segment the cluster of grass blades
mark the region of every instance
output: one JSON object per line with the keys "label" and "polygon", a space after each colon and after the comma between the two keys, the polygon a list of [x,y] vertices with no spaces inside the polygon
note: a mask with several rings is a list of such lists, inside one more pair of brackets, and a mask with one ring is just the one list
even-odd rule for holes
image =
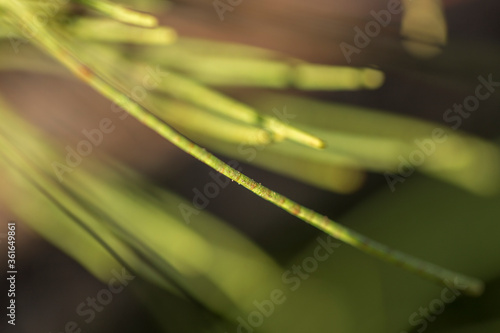
{"label": "cluster of grass blades", "polygon": [[[187,206],[188,202],[171,193],[150,184],[132,171],[111,160],[91,163],[61,182],[54,175],[50,161],[63,158],[64,153],[58,150],[54,142],[25,122],[2,102],[0,112],[4,121],[0,126],[0,169],[5,178],[2,185],[13,190],[0,197],[24,220],[38,233],[50,241],[103,281],[109,281],[113,271],[120,271],[123,267],[157,286],[230,318],[248,310],[258,286],[272,287],[276,282],[268,278],[280,272],[276,263],[246,238],[206,212],[200,212],[204,223],[189,226],[178,216],[172,214],[181,203]],[[244,280],[246,270],[253,271],[253,278]],[[130,223],[131,219],[141,221],[140,226]],[[21,198],[32,198],[20,206]],[[187,243],[190,251],[185,251]]]}
{"label": "cluster of grass blades", "polygon": [[[322,115],[331,105],[276,93],[271,98],[281,100],[283,106],[292,99],[304,108],[312,104],[320,115],[303,114],[304,124],[296,126],[261,112],[269,99],[256,99],[245,103],[222,94],[212,86],[251,86],[275,89],[292,88],[304,90],[343,90],[376,89],[383,83],[383,73],[374,68],[351,68],[311,64],[270,51],[252,47],[177,37],[172,29],[158,26],[154,16],[133,11],[109,2],[81,0],[58,7],[59,1],[20,1],[0,0],[0,35],[7,42],[8,48],[19,45],[19,40],[26,39],[61,63],[74,75],[174,145],[257,195],[333,237],[358,249],[427,278],[457,288],[470,295],[480,295],[484,287],[481,281],[432,264],[383,245],[299,204],[259,183],[231,167],[183,135],[188,135],[227,155],[238,157],[235,146],[239,143],[268,147],[254,162],[270,169],[284,170],[284,164],[290,167],[283,173],[332,190],[350,193],[361,181],[361,170],[393,171],[397,168],[396,157],[414,149],[410,137],[429,135],[434,125],[423,122],[412,122],[390,115],[376,117],[366,110],[340,106],[345,112],[337,117],[348,117],[359,126],[376,122],[391,123],[392,132],[352,133],[353,126],[346,120],[336,128],[335,119]],[[2,122],[17,125],[0,127],[1,163],[17,183],[35,190],[38,195],[61,212],[44,220],[59,221],[70,217],[74,221],[92,221],[80,224],[90,235],[80,236],[81,246],[75,247],[63,242],[60,246],[100,278],[105,279],[105,267],[120,262],[165,287],[173,285],[189,294],[203,294],[197,299],[222,313],[230,312],[232,303],[252,288],[248,285],[222,290],[219,295],[230,295],[226,301],[214,300],[185,277],[202,270],[209,277],[204,285],[218,284],[224,267],[210,271],[206,266],[216,256],[223,257],[223,251],[214,248],[201,236],[178,223],[179,237],[189,238],[196,255],[179,256],[169,246],[162,233],[135,235],[133,225],[113,222],[130,218],[118,208],[111,214],[102,209],[106,197],[93,198],[86,195],[85,188],[105,186],[102,191],[111,196],[119,196],[124,180],[112,174],[120,168],[116,165],[96,167],[100,174],[113,180],[107,182],[83,172],[71,174],[70,180],[59,183],[50,164],[60,156],[49,144],[36,148],[45,140],[19,141],[17,137],[23,125],[2,107]],[[449,165],[445,155],[435,155],[423,171],[476,192],[489,192],[483,181],[497,175],[495,170],[484,169],[481,175]],[[62,75],[69,74],[27,47],[9,58],[8,51],[0,66],[4,69],[15,68]],[[462,159],[482,161],[477,151],[486,152],[498,160],[497,150],[489,143],[448,131],[449,139],[442,147],[442,154],[453,154],[458,143],[469,143]],[[132,92],[148,71],[157,66],[166,73],[145,99]],[[237,259],[226,258],[225,265],[250,265],[242,254],[248,251],[267,264],[266,270],[277,270],[272,261],[246,241],[242,241]],[[337,173],[328,181],[302,170],[304,161],[314,161],[318,170],[331,170]],[[63,241],[53,231],[60,226],[37,226],[33,228],[55,243]],[[176,209],[169,201],[179,201],[150,188],[157,196],[155,203],[164,198],[161,216],[168,218],[167,208]],[[71,15],[69,4],[82,6],[96,16]],[[90,265],[88,255],[77,248],[85,248],[102,258],[100,264]],[[43,7],[52,8],[53,16],[41,21],[36,13]],[[140,44],[140,48],[125,52],[122,43]],[[144,194],[141,205],[153,209],[146,199],[154,200],[139,189],[133,189]],[[231,232],[213,221],[214,229],[223,234]],[[100,246],[90,244],[90,238],[99,238]],[[256,283],[266,283],[264,271]],[[132,199],[124,197],[122,201],[132,206]],[[148,214],[146,207],[133,214]],[[243,238],[232,233],[234,243]],[[146,248],[142,238],[153,242]],[[156,220],[155,228],[161,229],[161,222]],[[25,212],[26,221],[34,219]]]}

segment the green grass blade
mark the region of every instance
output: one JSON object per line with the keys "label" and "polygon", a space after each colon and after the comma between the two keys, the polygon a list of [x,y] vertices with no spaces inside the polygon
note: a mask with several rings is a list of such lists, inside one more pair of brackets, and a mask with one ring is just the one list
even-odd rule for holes
{"label": "green grass blade", "polygon": [[[9,197],[1,195],[31,227],[76,259],[103,281],[112,268],[119,268],[118,264],[103,248],[112,253],[124,265],[136,274],[140,275],[162,287],[173,291],[184,290],[211,308],[227,315],[238,314],[237,307],[244,313],[251,309],[256,289],[261,288],[265,292],[276,283],[270,276],[279,276],[281,271],[272,260],[247,239],[205,212],[198,212],[197,223],[188,226],[180,217],[173,214],[181,203],[188,206],[188,202],[146,183],[139,177],[116,162],[107,167],[90,159],[59,183],[52,171],[51,161],[64,159],[64,154],[55,149],[55,145],[9,112],[0,103],[0,115],[6,122],[0,122],[0,172],[8,179]],[[243,279],[247,269],[253,272],[253,279]],[[30,198],[30,209],[26,209],[26,201],[19,198]],[[89,174],[88,162],[93,163]],[[84,228],[89,234],[83,233],[80,227]]]}

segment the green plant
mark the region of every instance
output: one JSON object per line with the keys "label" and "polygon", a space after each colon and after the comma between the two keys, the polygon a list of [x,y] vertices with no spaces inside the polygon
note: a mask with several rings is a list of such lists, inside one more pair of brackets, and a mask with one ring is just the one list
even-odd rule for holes
{"label": "green plant", "polygon": [[[70,7],[64,5],[47,21],[32,19],[38,9],[58,3],[1,1],[2,34],[13,45],[18,45],[18,38],[28,37],[36,46],[56,59],[76,76],[157,133],[184,151],[266,200],[343,242],[423,276],[452,286],[472,295],[482,294],[482,282],[428,263],[387,247],[345,227],[265,187],[219,159],[186,137],[192,137],[220,152],[236,157],[235,147],[243,143],[265,148],[254,162],[325,188],[347,192],[355,190],[361,181],[361,170],[388,172],[397,170],[394,156],[413,152],[413,137],[426,138],[436,125],[424,122],[342,105],[345,114],[329,115],[325,104],[314,100],[271,93],[256,98],[247,104],[228,97],[209,85],[246,85],[280,89],[291,85],[302,90],[377,89],[383,82],[383,72],[372,68],[349,68],[314,65],[273,52],[245,46],[181,38],[177,43],[174,30],[156,26],[156,20],[151,16],[126,9],[109,2],[77,1],[107,18],[93,18],[71,15]],[[232,313],[231,305],[248,286],[235,283],[218,284],[231,264],[242,268],[252,263],[244,258],[246,253],[266,264],[266,272],[278,271],[275,263],[252,244],[220,223],[210,218],[212,230],[202,237],[177,221],[170,223],[180,229],[176,237],[184,237],[200,248],[188,254],[179,255],[165,243],[165,227],[157,217],[139,236],[135,227],[124,222],[132,216],[169,216],[168,208],[176,210],[181,200],[140,180],[138,176],[112,162],[95,162],[89,172],[81,170],[58,183],[53,161],[62,160],[63,156],[46,138],[38,138],[3,106],[2,151],[2,162],[14,180],[54,206],[44,220],[66,220],[68,224],[38,225],[28,211],[25,216],[37,231],[60,246],[102,279],[106,280],[106,268],[121,263],[161,286],[194,295],[210,308],[229,317],[248,310],[245,306]],[[493,144],[449,130],[442,130],[449,138],[441,147],[440,155],[432,155],[422,171],[480,193],[495,189],[484,184],[495,175],[495,164],[480,177],[468,168],[454,174],[443,172],[456,166],[448,157],[465,141],[469,146],[462,155],[480,162],[485,151],[488,157],[499,155]],[[314,108],[315,114],[300,113],[300,123],[292,125],[269,115],[258,113],[250,104],[269,103],[270,98],[281,106],[292,100],[302,105],[301,109]],[[24,57],[32,70],[68,75],[58,67],[48,62],[30,49],[2,62],[6,68],[20,66],[17,57]],[[168,71],[145,98],[134,95],[134,90],[147,74],[140,63],[157,64]],[[223,302],[224,297],[213,300],[204,287],[185,278],[194,270],[207,277],[207,284],[216,284],[229,299]],[[239,253],[237,261],[208,243],[210,239],[225,239],[220,235],[229,235],[225,247]],[[206,252],[226,256],[225,266],[213,271],[208,270]],[[197,50],[210,47],[221,49],[210,56],[200,56]],[[139,50],[129,50],[117,43],[146,44]],[[305,172],[300,166],[307,162],[323,172]],[[326,171],[335,168],[339,172],[324,185]],[[262,276],[249,283],[273,285]],[[382,136],[376,124],[392,125]],[[52,236],[62,232],[75,236],[65,240]],[[89,191],[100,187],[101,197],[89,196]],[[287,161],[295,161],[299,167],[283,168]],[[241,304],[248,304],[253,295],[247,293]],[[24,133],[30,140],[18,140],[18,133]],[[85,237],[74,223],[90,232]],[[92,256],[81,252],[82,248],[96,253]],[[141,201],[137,208],[131,198]],[[350,116],[338,125],[336,120]],[[73,242],[82,242],[76,248]],[[10,199],[13,207],[17,200]]]}

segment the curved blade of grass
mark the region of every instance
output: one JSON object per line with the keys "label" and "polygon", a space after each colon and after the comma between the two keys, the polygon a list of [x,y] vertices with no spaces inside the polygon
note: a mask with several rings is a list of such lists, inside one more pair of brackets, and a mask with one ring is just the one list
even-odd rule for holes
{"label": "curved blade of grass", "polygon": [[[361,250],[432,280],[452,286],[470,295],[480,295],[484,289],[482,281],[457,273],[395,250],[347,228],[333,221],[327,217],[319,214],[256,182],[240,172],[232,168],[201,147],[190,141],[171,128],[138,104],[130,100],[121,104],[130,114],[181,149],[227,177],[248,189],[255,194],[272,203],[284,210],[336,238]],[[33,15],[23,4],[16,2],[10,2],[5,5],[11,11],[10,22],[14,27],[19,28],[20,22],[30,25],[36,33],[34,38],[37,43],[50,54],[55,57],[76,75],[110,100],[117,102],[124,97],[121,93],[99,77],[99,73],[95,73],[84,64],[78,61],[51,29],[43,26],[33,19]]]}

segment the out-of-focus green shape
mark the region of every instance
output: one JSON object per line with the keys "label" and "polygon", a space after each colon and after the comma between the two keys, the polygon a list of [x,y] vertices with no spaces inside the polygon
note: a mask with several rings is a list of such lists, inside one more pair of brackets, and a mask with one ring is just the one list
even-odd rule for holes
{"label": "out-of-focus green shape", "polygon": [[[120,263],[101,245],[106,244],[137,274],[164,288],[175,289],[180,286],[191,296],[211,309],[226,316],[232,321],[237,315],[252,308],[252,302],[260,291],[268,293],[280,268],[251,242],[206,212],[196,210],[192,204],[146,182],[133,173],[113,164],[106,166],[96,162],[89,157],[71,172],[62,174],[63,181],[59,182],[55,167],[57,162],[65,166],[65,156],[58,152],[55,145],[14,116],[2,105],[0,113],[3,120],[0,124],[0,165],[3,183],[2,199],[31,227],[104,281],[110,280],[112,269],[120,269]],[[100,242],[80,227],[76,221],[80,222],[100,237]],[[192,214],[188,220],[182,219],[184,210]]]}
{"label": "out-of-focus green shape", "polygon": [[[92,19],[87,18],[83,19],[79,19],[64,26],[64,29],[73,37],[77,37],[83,41],[101,42],[110,43],[125,43],[151,45],[166,45],[175,42],[177,35],[176,31],[167,27],[157,27],[153,29],[145,29],[141,27],[125,25],[118,22],[105,19]],[[23,36],[21,35],[0,27],[0,38],[6,38],[11,39],[16,38],[23,39]]]}
{"label": "out-of-focus green shape", "polygon": [[79,18],[65,27],[66,31],[74,37],[85,40],[104,42],[129,43],[140,44],[152,44],[165,45],[175,42],[177,35],[176,30],[166,27],[157,27],[153,29],[145,29],[141,27],[126,25],[119,22],[106,19],[97,18]]}
{"label": "out-of-focus green shape", "polygon": [[367,68],[356,68],[335,66],[317,65],[300,65],[296,67],[294,75],[294,86],[299,89],[308,90],[348,90],[377,89],[384,83],[384,74],[378,70]]}
{"label": "out-of-focus green shape", "polygon": [[149,100],[152,105],[151,111],[160,118],[183,132],[197,133],[224,141],[238,144],[242,142],[247,142],[253,145],[268,145],[272,140],[270,133],[263,129],[245,124],[239,123],[226,118],[215,115],[205,110],[184,102],[154,95],[150,95]]}
{"label": "out-of-focus green shape", "polygon": [[139,0],[141,1],[133,0],[121,0],[120,3],[136,10],[139,10],[143,12],[156,13],[160,13],[169,9],[174,3],[169,0]]}
{"label": "out-of-focus green shape", "polygon": [[[208,84],[228,86],[252,86],[272,88],[288,88],[292,87],[304,90],[348,90],[375,89],[380,87],[385,79],[382,72],[374,69],[339,66],[316,65],[274,54],[252,49],[245,54],[244,50],[237,52],[242,46],[228,43],[225,48],[233,47],[237,50],[233,53],[221,51],[207,54],[199,48],[193,47],[188,43],[183,43],[181,38],[179,43],[169,46],[164,49],[148,48],[135,55],[140,59],[162,64],[166,66],[186,73],[200,81]],[[204,42],[208,48],[209,42]]]}

